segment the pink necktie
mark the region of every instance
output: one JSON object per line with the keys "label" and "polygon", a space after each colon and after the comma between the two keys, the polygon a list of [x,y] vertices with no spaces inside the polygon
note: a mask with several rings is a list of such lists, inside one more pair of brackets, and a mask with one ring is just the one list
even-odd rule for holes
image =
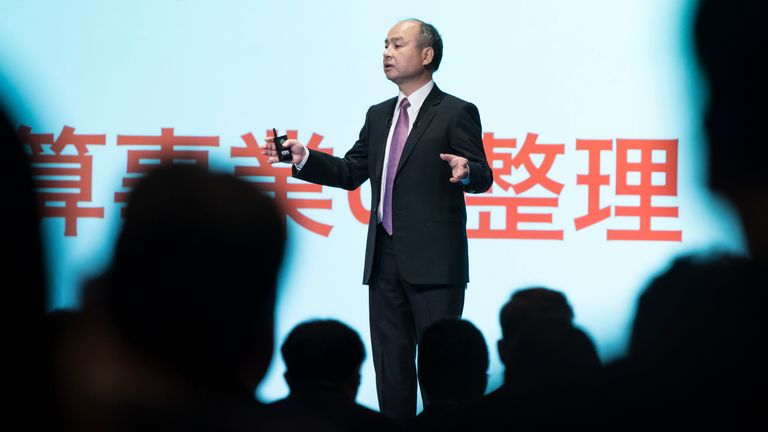
{"label": "pink necktie", "polygon": [[384,201],[382,225],[388,234],[392,235],[393,231],[392,222],[392,196],[394,179],[401,155],[408,135],[409,123],[409,118],[407,110],[410,104],[406,97],[401,102],[399,115],[390,145],[384,194]]}

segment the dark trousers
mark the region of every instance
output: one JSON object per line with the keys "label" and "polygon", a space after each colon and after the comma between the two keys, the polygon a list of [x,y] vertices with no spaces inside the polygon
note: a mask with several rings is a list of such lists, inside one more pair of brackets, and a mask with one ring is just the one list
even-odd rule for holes
{"label": "dark trousers", "polygon": [[396,419],[405,419],[415,416],[417,399],[416,347],[423,331],[431,324],[444,318],[460,318],[463,310],[466,285],[415,285],[404,281],[400,275],[394,255],[393,239],[379,224],[372,277],[369,286],[369,301],[372,354],[376,376],[377,392],[380,410],[384,414]]}

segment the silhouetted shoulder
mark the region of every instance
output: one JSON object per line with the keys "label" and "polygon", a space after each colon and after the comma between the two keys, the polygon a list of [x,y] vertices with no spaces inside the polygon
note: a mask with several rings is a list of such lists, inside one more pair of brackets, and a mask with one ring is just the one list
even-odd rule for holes
{"label": "silhouetted shoulder", "polygon": [[339,431],[349,432],[366,431],[396,431],[401,429],[400,424],[384,415],[348,400],[341,393],[331,389],[313,388],[296,392],[285,398],[272,403],[268,406],[275,418],[290,424],[301,424],[312,428],[306,430]]}

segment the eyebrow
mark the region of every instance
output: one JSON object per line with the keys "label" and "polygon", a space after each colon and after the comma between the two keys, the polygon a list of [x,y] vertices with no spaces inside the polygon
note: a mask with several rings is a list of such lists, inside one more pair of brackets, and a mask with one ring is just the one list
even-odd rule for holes
{"label": "eyebrow", "polygon": [[397,37],[393,37],[390,41],[390,39],[385,39],[384,41],[385,43],[390,42],[401,41],[405,39],[399,36],[395,36]]}

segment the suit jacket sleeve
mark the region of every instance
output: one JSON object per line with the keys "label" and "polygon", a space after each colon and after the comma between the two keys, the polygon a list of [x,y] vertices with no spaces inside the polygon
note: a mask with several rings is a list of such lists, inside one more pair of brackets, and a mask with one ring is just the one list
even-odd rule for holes
{"label": "suit jacket sleeve", "polygon": [[450,144],[456,155],[464,157],[468,160],[470,175],[470,183],[462,186],[465,192],[472,193],[482,193],[488,190],[494,181],[492,171],[487,161],[482,141],[482,129],[478,110],[474,104],[466,103],[458,114],[449,134]]}
{"label": "suit jacket sleeve", "polygon": [[354,190],[369,178],[369,148],[370,144],[369,127],[369,121],[371,110],[369,109],[366,115],[366,120],[360,132],[358,139],[352,148],[341,158],[318,151],[307,149],[310,154],[304,167],[300,170],[293,166],[293,176],[300,179],[313,183],[342,188],[348,190]]}

